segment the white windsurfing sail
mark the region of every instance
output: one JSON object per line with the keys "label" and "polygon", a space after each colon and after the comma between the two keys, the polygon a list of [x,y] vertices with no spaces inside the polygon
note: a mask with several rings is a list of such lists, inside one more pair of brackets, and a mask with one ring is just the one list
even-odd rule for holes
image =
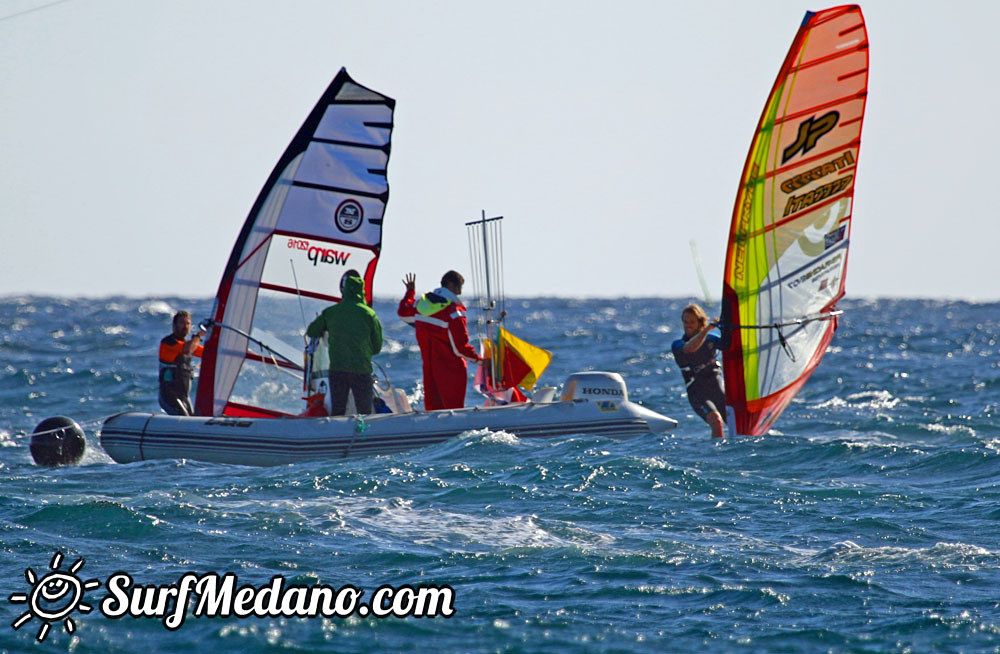
{"label": "white windsurfing sail", "polygon": [[[220,283],[212,318],[215,324],[205,346],[195,405],[198,415],[265,416],[282,415],[301,405],[301,369],[302,319],[340,300],[339,281],[347,270],[354,269],[364,278],[367,297],[371,301],[373,279],[381,248],[383,216],[388,198],[387,168],[393,124],[394,100],[354,82],[344,69],[340,70],[279,160],[248,215],[234,247]],[[281,374],[281,370],[294,372],[297,382]]]}
{"label": "white windsurfing sail", "polygon": [[761,117],[747,159],[735,205],[724,272],[723,321],[731,330],[731,346],[723,354],[727,404],[734,410],[737,433],[759,436],[768,430],[815,369],[832,338],[837,325],[835,304],[844,294],[854,190],[868,79],[868,38],[860,7],[850,5],[807,13],[782,66]]}

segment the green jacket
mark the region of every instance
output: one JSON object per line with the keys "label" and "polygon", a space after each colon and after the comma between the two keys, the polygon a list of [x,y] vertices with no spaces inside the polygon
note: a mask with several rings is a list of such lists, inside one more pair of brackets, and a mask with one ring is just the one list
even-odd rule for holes
{"label": "green jacket", "polygon": [[364,297],[364,284],[362,278],[351,276],[344,281],[343,298],[339,303],[326,308],[307,328],[306,333],[310,338],[319,338],[325,333],[329,336],[330,371],[372,374],[371,357],[381,351],[383,341],[381,324],[374,310],[366,304]]}

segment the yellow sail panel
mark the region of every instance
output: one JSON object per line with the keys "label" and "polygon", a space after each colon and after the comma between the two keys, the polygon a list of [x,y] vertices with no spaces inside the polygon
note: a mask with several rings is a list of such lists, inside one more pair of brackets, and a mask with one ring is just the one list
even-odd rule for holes
{"label": "yellow sail panel", "polygon": [[724,272],[723,308],[726,325],[732,330],[731,347],[723,354],[727,402],[733,408],[738,433],[754,435],[765,434],[818,364],[836,328],[835,304],[843,295],[856,173],[868,78],[868,38],[860,7],[850,5],[807,13],[782,66],[762,114],[747,158],[734,209]]}

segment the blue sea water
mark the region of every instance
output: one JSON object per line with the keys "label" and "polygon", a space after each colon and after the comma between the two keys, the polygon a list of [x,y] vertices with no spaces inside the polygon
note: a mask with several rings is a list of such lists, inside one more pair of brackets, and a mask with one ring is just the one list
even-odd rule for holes
{"label": "blue sea water", "polygon": [[[156,411],[156,346],[176,308],[207,316],[209,299],[168,299],[0,297],[0,650],[7,652],[372,652],[428,647],[455,652],[763,652],[1000,652],[1000,304],[912,300],[845,300],[841,326],[820,368],[768,436],[711,442],[708,429],[691,411],[668,345],[679,334],[682,299],[521,299],[508,302],[509,328],[556,355],[544,378],[555,385],[574,370],[621,371],[632,399],[679,420],[677,432],[620,442],[583,436],[525,441],[499,431],[469,433],[437,446],[394,455],[262,468],[168,460],[116,465],[101,452],[95,427],[103,417],[125,409]],[[37,615],[16,631],[11,626],[26,610],[10,596],[32,592],[32,581],[51,571],[56,551],[64,553],[63,571],[83,559],[78,578],[104,580],[123,570],[142,585],[173,585],[184,573],[238,574],[239,583],[261,587],[278,574],[294,584],[353,585],[369,594],[382,585],[448,585],[455,591],[451,618],[190,618],[172,632],[158,618],[106,618],[98,609],[105,587],[85,592],[93,611],[54,621],[42,643],[35,638],[46,621]],[[73,417],[87,429],[88,451],[81,465],[50,470],[32,464],[26,433],[53,414]],[[394,303],[375,303],[386,327],[387,348],[378,358],[395,382],[417,399],[420,361],[410,330],[394,318]]]}

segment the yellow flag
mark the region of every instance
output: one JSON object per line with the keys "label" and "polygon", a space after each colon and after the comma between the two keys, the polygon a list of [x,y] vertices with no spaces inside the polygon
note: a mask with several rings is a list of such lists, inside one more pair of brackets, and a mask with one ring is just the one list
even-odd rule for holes
{"label": "yellow flag", "polygon": [[499,365],[505,387],[520,386],[527,390],[532,389],[540,376],[551,361],[552,354],[517,337],[500,326],[498,335],[500,360]]}

